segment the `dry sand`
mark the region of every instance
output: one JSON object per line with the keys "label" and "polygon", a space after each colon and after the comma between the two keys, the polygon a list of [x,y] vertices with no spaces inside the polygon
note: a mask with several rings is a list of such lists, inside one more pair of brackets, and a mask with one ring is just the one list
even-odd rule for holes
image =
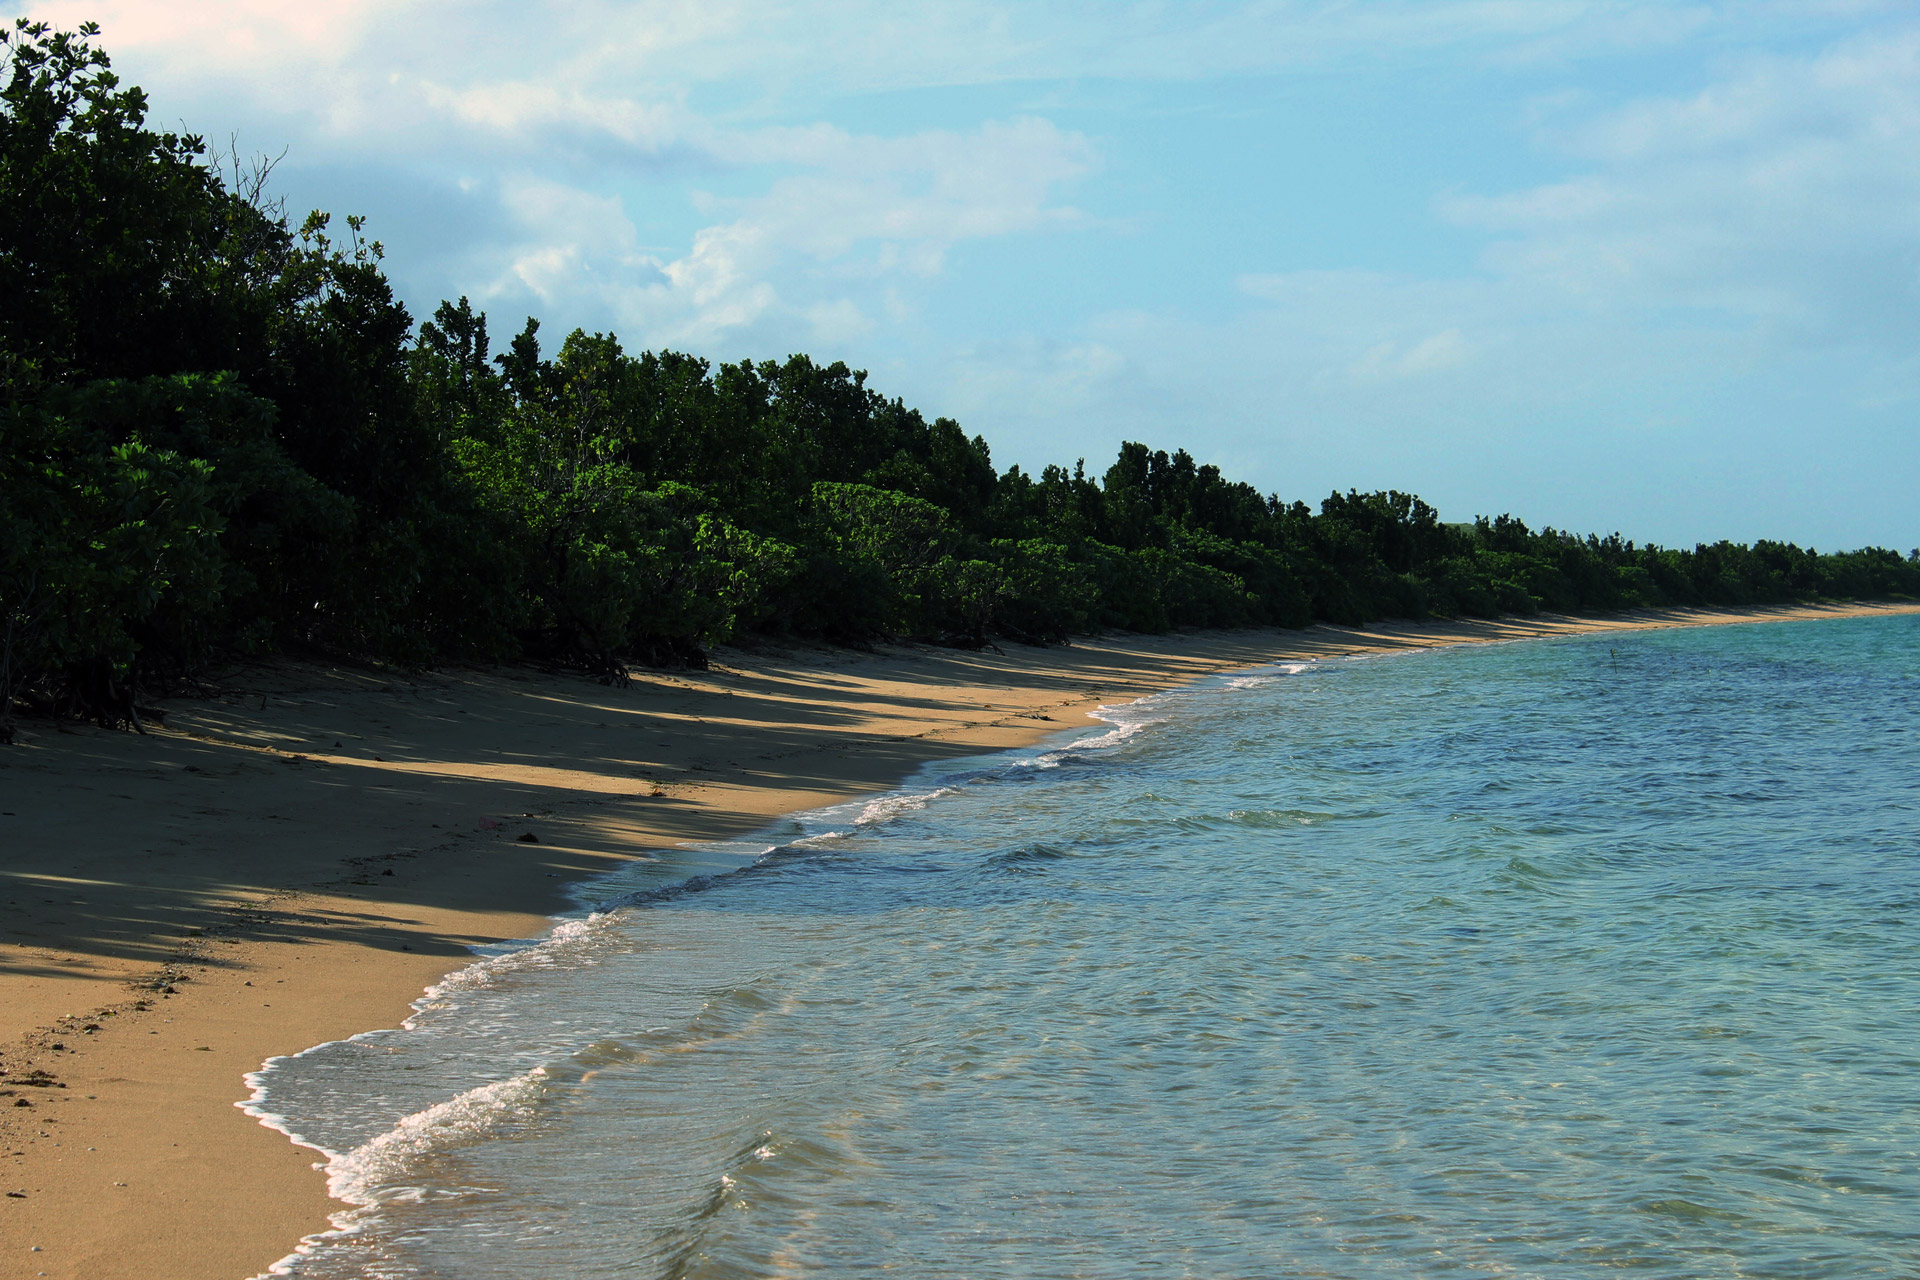
{"label": "dry sand", "polygon": [[1748,612],[1680,611],[1614,617],[1099,639],[1065,648],[976,653],[921,649],[724,651],[710,673],[642,673],[625,689],[525,669],[409,675],[341,667],[283,665],[228,673],[206,697],[172,702],[166,728],[143,736],[33,723],[0,757],[0,1201],[0,1276],[232,1280],[262,1272],[335,1210],[309,1152],[242,1114],[243,1075],[268,1057],[401,1020],[423,988],[468,961],[470,946],[538,935],[564,903],[559,886],[681,842],[747,835],[776,816],[890,788],[926,761],[1018,746],[1088,723],[1087,712],[1215,671],[1271,661],[1593,631],[1895,611],[1837,606]]}

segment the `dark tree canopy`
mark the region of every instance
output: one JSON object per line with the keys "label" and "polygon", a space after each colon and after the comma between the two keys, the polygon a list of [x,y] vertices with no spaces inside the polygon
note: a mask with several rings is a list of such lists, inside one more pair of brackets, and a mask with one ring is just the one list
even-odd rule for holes
{"label": "dark tree canopy", "polygon": [[700,662],[704,647],[750,630],[863,642],[890,636],[978,646],[998,637],[1046,644],[1092,630],[1362,622],[1369,619],[1920,596],[1920,556],[1874,548],[1829,555],[1777,542],[1670,548],[1531,527],[1508,515],[1450,524],[1418,496],[1397,492],[1329,494],[1316,509],[1233,481],[1189,454],[1126,441],[1111,466],[996,471],[986,441],[869,388],[865,373],[803,356],[720,365],[677,351],[627,352],[615,335],[574,332],[552,348],[532,318],[498,351],[486,316],[460,298],[417,326],[393,293],[359,219],[347,218],[343,241],[319,212],[295,227],[263,193],[270,164],[220,166],[198,137],[149,130],[144,95],[116,80],[90,26],[65,33],[21,19],[6,37],[0,103],[0,722],[20,701],[136,724],[138,690],[214,656],[312,647],[388,660],[535,657],[614,675],[628,662]]}

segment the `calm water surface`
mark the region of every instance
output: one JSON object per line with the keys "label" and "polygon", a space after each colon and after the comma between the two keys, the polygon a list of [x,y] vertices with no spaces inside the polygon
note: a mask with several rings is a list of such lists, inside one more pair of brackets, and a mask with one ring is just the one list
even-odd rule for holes
{"label": "calm water surface", "polygon": [[264,1072],[260,1106],[329,1154],[336,1189],[361,1206],[287,1267],[302,1277],[772,1277],[894,1273],[916,1277],[1852,1277],[1920,1275],[1920,618],[1898,617],[1615,635],[1279,667],[1211,682],[1114,711],[1112,731],[1042,751],[950,765],[886,800],[812,815],[755,846],[675,856],[589,890],[601,907],[540,947],[488,960],[436,990],[411,1028],[322,1047]]}

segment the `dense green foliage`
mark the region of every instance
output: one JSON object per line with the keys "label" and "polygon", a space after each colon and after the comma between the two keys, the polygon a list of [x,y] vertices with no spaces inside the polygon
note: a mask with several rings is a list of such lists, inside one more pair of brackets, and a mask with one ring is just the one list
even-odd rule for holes
{"label": "dense green foliage", "polygon": [[263,170],[222,176],[198,138],[148,130],[142,93],[120,85],[90,37],[20,22],[7,40],[0,138],[0,710],[21,698],[133,724],[137,688],[217,654],[308,647],[402,661],[536,656],[613,674],[626,662],[699,662],[702,648],[748,630],[850,641],[906,636],[977,647],[997,637],[1047,643],[1103,627],[1143,630],[1445,616],[1920,595],[1920,557],[1873,549],[1833,556],[1769,542],[1672,549],[1531,528],[1509,517],[1446,525],[1424,501],[1397,492],[1332,494],[1316,511],[1231,481],[1187,455],[1128,442],[1098,479],[1076,467],[996,473],[985,441],[868,389],[864,374],[805,358],[717,365],[677,352],[627,354],[613,336],[574,332],[549,356],[533,322],[496,354],[484,318],[461,299],[416,328],[353,218],[342,246],[318,213],[295,230],[261,194]]}

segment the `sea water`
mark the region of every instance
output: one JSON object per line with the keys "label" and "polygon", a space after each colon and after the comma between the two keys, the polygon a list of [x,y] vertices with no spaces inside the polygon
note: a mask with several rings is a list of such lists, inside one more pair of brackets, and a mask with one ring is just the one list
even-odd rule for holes
{"label": "sea water", "polygon": [[1920,616],[1631,633],[1270,666],[1108,710],[1106,728],[1037,749],[933,768],[896,794],[787,822],[758,844],[676,853],[585,890],[594,906],[540,945],[494,955],[431,991],[409,1028],[320,1047],[263,1071],[256,1108],[325,1152],[335,1191],[356,1208],[282,1267],[301,1277],[970,1277],[1858,1277],[1920,1274]]}

